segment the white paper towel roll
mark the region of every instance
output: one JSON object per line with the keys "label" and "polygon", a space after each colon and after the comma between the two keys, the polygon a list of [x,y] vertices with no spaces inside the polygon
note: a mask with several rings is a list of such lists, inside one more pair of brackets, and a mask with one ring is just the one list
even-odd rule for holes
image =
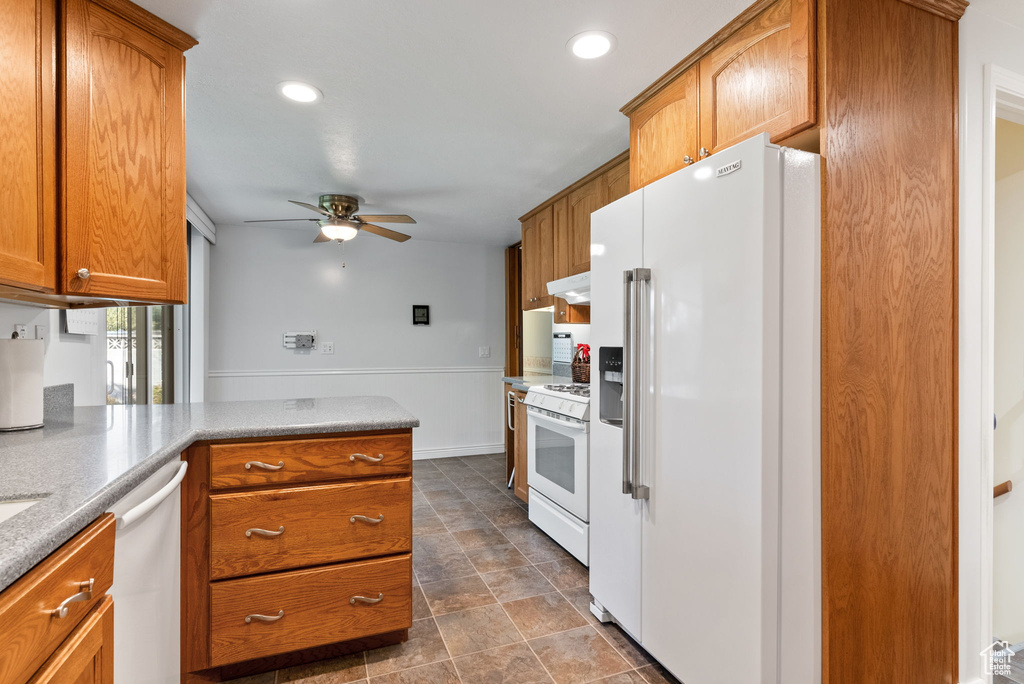
{"label": "white paper towel roll", "polygon": [[23,429],[43,425],[43,374],[44,340],[0,339],[0,430]]}

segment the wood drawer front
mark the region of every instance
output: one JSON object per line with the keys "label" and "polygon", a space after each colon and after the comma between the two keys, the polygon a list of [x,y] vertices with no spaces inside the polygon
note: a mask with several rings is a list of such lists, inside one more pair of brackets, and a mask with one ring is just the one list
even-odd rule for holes
{"label": "wood drawer front", "polygon": [[[4,684],[21,684],[31,677],[92,609],[101,602],[113,579],[115,523],[113,514],[106,514],[72,539],[0,594],[0,631],[3,637],[0,641],[0,681]],[[91,600],[69,603],[66,618],[56,618],[50,614],[66,599],[80,592],[81,584],[94,579]]]}
{"label": "wood drawer front", "polygon": [[[411,477],[392,480],[350,483],[214,495],[210,497],[211,523],[210,565],[212,580],[411,551],[412,529],[411,511],[412,491]],[[247,538],[246,531],[254,528],[273,532],[273,536],[253,532]],[[352,516],[365,516],[371,520],[358,519]],[[374,522],[382,514],[383,521]],[[284,532],[276,534],[283,525]]]}
{"label": "wood drawer front", "polygon": [[[214,444],[210,446],[211,488],[215,489],[297,482],[403,474],[411,473],[412,453],[411,430],[400,433],[365,436],[293,440],[254,443]],[[356,453],[374,459],[384,457],[376,462],[360,458]],[[280,470],[272,470],[256,465],[262,463]]]}
{"label": "wood drawer front", "polygon": [[[411,554],[398,557],[338,565],[214,583],[211,587],[211,667],[409,628],[412,622],[411,594],[412,584]],[[244,622],[247,615],[279,616],[283,610],[283,616],[271,622],[254,618],[248,623]],[[381,594],[384,598],[378,603],[351,602],[354,595],[375,599]]]}

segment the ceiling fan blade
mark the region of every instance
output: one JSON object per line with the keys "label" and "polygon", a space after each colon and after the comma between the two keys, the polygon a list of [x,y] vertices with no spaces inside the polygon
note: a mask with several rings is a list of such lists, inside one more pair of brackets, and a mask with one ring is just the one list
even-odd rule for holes
{"label": "ceiling fan blade", "polygon": [[245,223],[252,223],[275,222],[283,222],[306,221],[319,221],[320,219],[299,218],[295,219],[284,219],[262,220],[249,220],[243,222]]}
{"label": "ceiling fan blade", "polygon": [[304,202],[292,200],[287,200],[291,203],[307,208],[325,216],[330,217],[331,215],[329,212],[318,206],[314,205]]}
{"label": "ceiling fan blade", "polygon": [[407,215],[391,214],[383,214],[381,215],[361,215],[354,217],[365,222],[392,223],[396,223],[415,224],[416,222],[413,218]]}
{"label": "ceiling fan blade", "polygon": [[411,236],[376,225],[368,223],[365,223],[360,226],[360,230],[361,230],[399,242],[403,242],[409,240]]}
{"label": "ceiling fan blade", "polygon": [[319,232],[313,242],[316,243],[320,243],[330,241],[332,240],[326,236],[323,232]]}

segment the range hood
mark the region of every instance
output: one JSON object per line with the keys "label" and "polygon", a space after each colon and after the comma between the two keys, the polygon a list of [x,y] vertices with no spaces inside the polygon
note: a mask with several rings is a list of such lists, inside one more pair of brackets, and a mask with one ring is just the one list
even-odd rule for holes
{"label": "range hood", "polygon": [[589,305],[591,301],[591,276],[589,270],[588,272],[549,282],[547,288],[549,294],[565,300],[569,305]]}

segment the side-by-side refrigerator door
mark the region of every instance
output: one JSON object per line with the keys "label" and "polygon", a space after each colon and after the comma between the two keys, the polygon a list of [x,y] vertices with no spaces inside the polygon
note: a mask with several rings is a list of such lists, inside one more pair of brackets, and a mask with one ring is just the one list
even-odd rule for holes
{"label": "side-by-side refrigerator door", "polygon": [[643,266],[643,190],[639,190],[593,213],[591,219],[591,279],[592,283],[591,330],[592,364],[596,361],[598,373],[591,372],[590,514],[590,589],[595,601],[594,612],[603,619],[611,618],[636,639],[641,638],[641,543],[642,503],[623,491],[628,468],[624,468],[623,393],[624,293],[624,272]]}
{"label": "side-by-side refrigerator door", "polygon": [[649,271],[649,289],[641,299],[652,317],[645,348],[650,357],[643,413],[650,432],[643,439],[642,483],[650,487],[643,533],[643,646],[678,678],[687,683],[777,682],[778,542],[779,250],[780,246],[779,151],[759,136],[644,187],[644,265]]}

